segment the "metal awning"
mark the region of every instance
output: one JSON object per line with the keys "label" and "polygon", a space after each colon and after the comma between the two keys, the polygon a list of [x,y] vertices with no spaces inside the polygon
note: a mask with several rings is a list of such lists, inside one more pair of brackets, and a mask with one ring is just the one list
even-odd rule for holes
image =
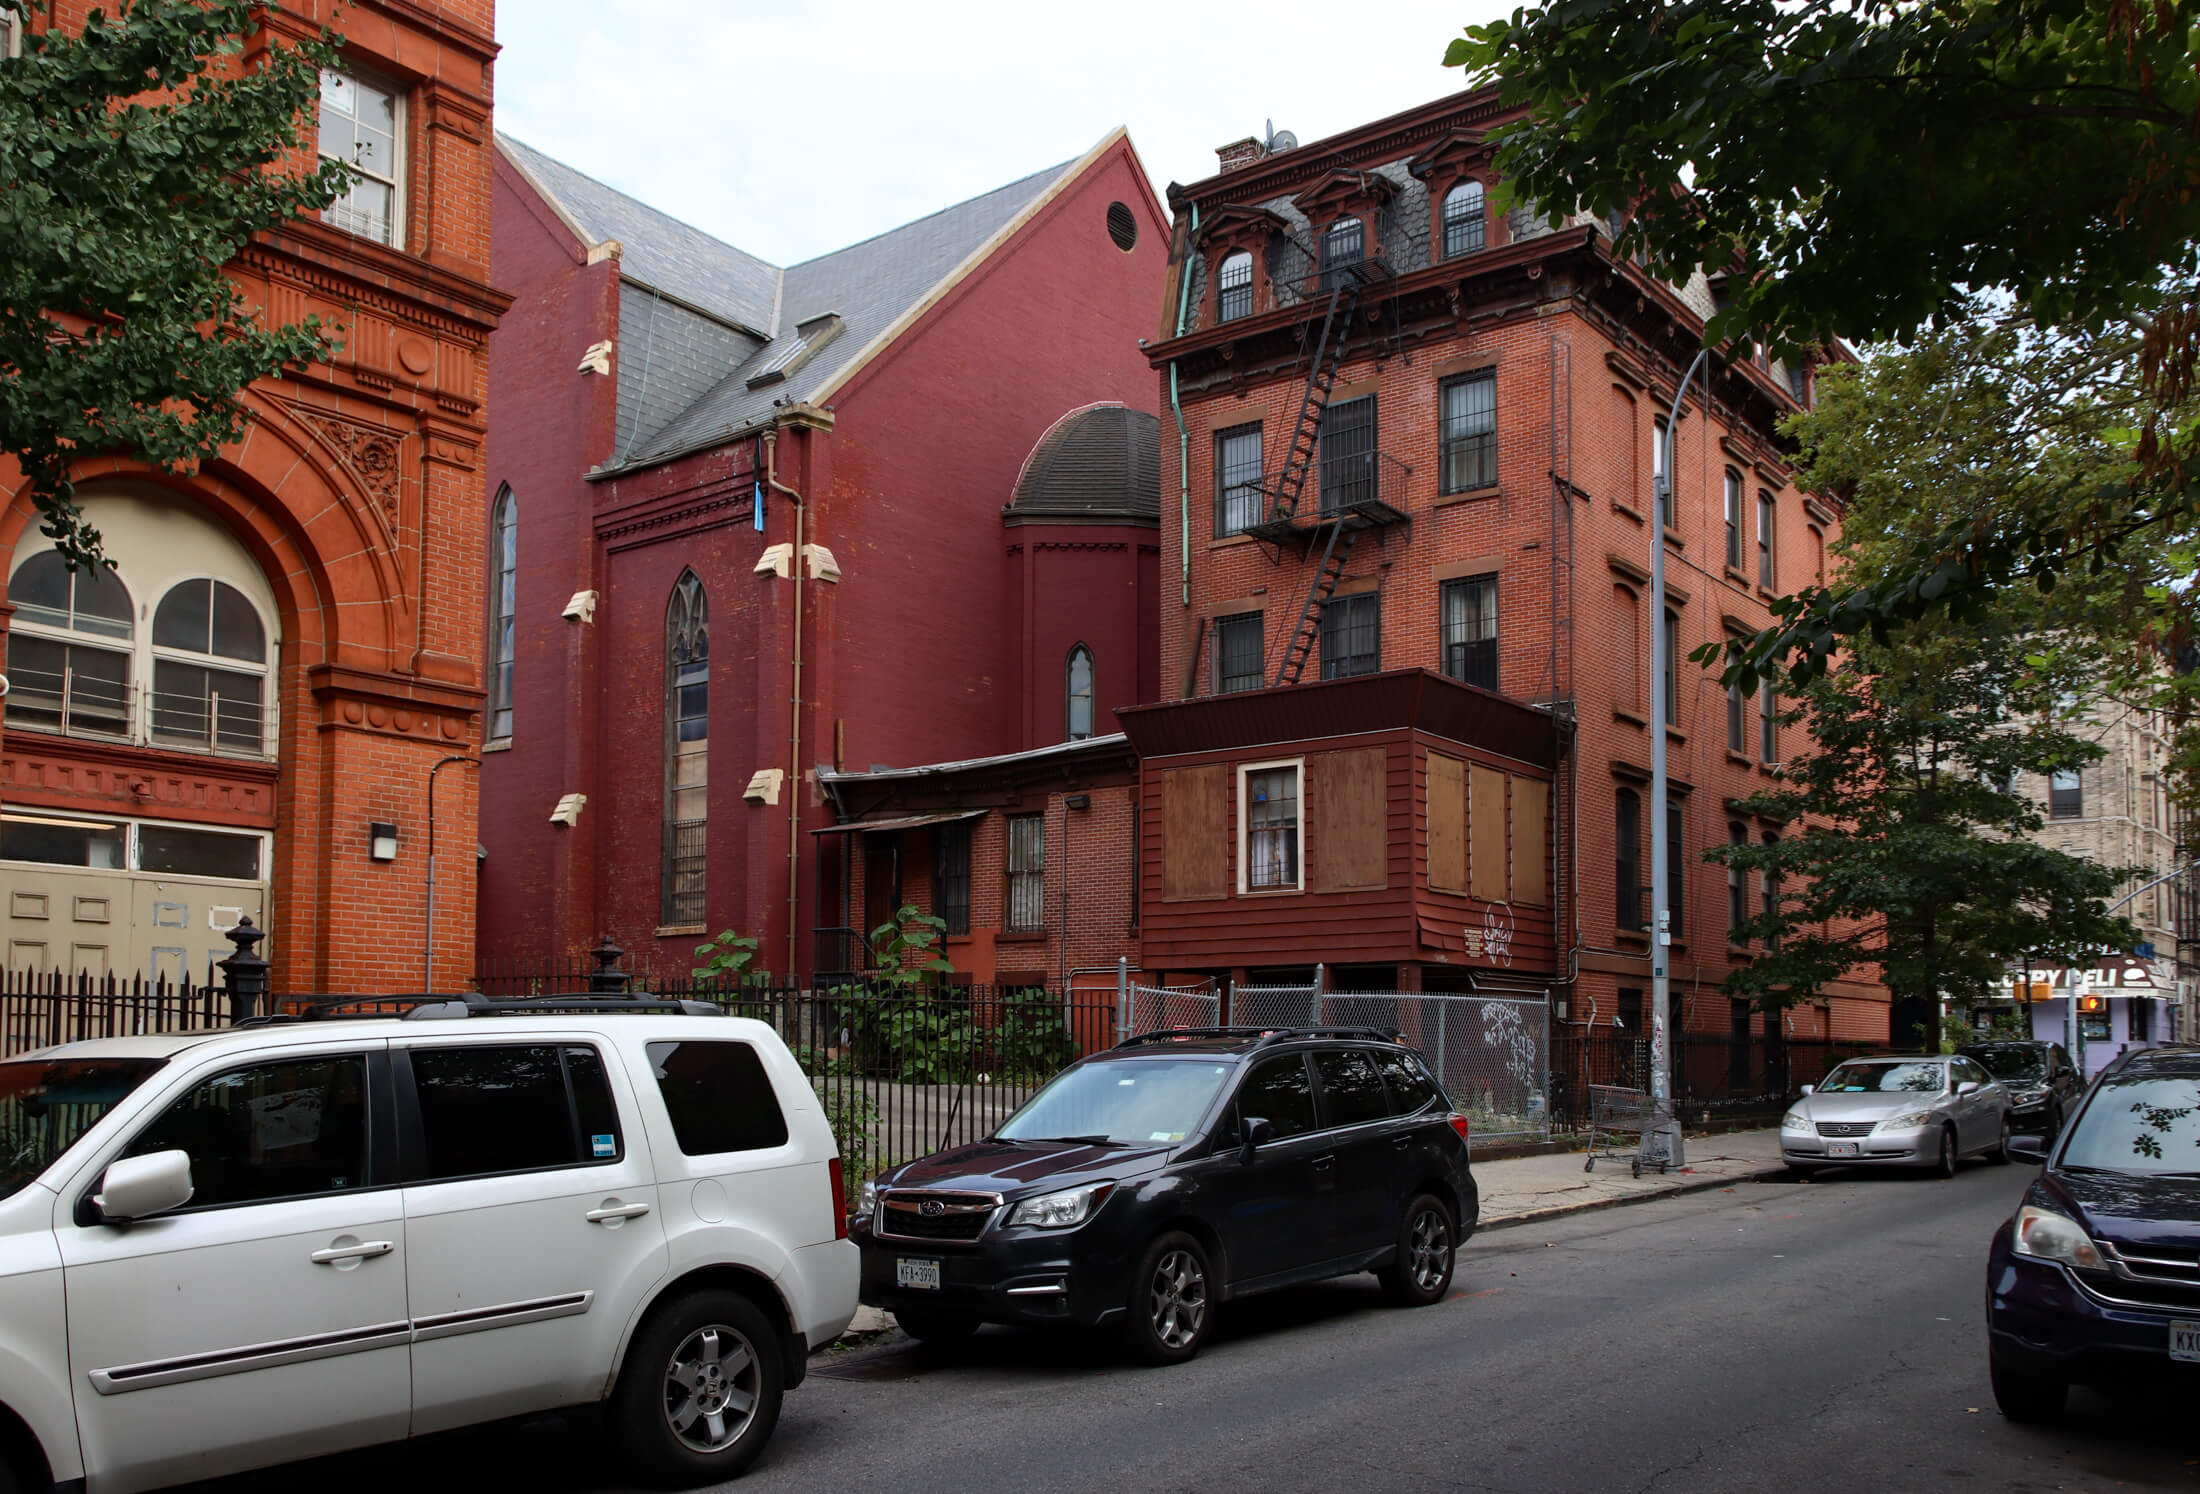
{"label": "metal awning", "polygon": [[976,810],[901,816],[881,820],[855,821],[813,829],[811,833],[817,835],[898,831],[972,819],[984,815],[988,810]]}

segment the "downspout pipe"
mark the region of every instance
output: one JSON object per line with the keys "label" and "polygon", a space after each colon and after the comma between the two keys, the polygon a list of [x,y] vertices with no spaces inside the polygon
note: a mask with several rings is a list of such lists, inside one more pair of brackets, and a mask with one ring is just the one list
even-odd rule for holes
{"label": "downspout pipe", "polygon": [[[1178,393],[1178,366],[1173,359],[1169,367],[1170,404],[1179,435],[1180,509],[1180,605],[1188,609],[1191,605],[1191,546],[1189,517],[1188,434]],[[1190,234],[1184,264],[1180,266],[1179,291],[1175,335],[1181,337],[1187,329],[1192,240],[1196,239],[1199,226],[1199,209],[1196,200],[1191,206]]]}
{"label": "downspout pipe", "polygon": [[789,801],[787,824],[787,935],[786,974],[792,980],[797,969],[801,783],[801,713],[803,706],[803,646],[806,504],[800,492],[780,482],[776,475],[776,445],[780,430],[776,424],[763,431],[766,488],[785,496],[794,506],[794,534],[791,567],[794,590],[791,653],[790,726],[787,790]]}
{"label": "downspout pipe", "polygon": [[435,991],[432,970],[432,957],[436,907],[436,874],[437,870],[435,792],[437,775],[446,767],[461,763],[479,766],[480,759],[467,753],[443,757],[431,767],[428,780],[427,799],[428,823],[422,993]]}

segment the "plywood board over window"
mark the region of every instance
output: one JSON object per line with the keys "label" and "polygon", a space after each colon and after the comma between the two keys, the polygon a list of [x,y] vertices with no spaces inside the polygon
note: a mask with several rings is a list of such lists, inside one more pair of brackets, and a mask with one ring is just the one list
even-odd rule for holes
{"label": "plywood board over window", "polygon": [[1385,748],[1373,747],[1317,754],[1310,759],[1308,865],[1313,891],[1379,890],[1387,887],[1388,843]]}
{"label": "plywood board over window", "polygon": [[1549,873],[1548,832],[1551,785],[1541,780],[1516,775],[1511,786],[1513,825],[1513,902],[1533,906],[1547,906]]}
{"label": "plywood board over window", "polygon": [[1227,763],[1163,771],[1161,775],[1163,846],[1162,900],[1183,901],[1225,897],[1229,889],[1229,851],[1232,835],[1227,804],[1231,770]]}
{"label": "plywood board over window", "polygon": [[1470,895],[1484,901],[1506,901],[1510,895],[1510,870],[1508,848],[1507,775],[1500,770],[1476,764],[1469,767],[1469,833],[1471,868]]}
{"label": "plywood board over window", "polygon": [[1433,752],[1428,755],[1427,790],[1428,875],[1430,890],[1463,894],[1467,891],[1466,795],[1465,762]]}

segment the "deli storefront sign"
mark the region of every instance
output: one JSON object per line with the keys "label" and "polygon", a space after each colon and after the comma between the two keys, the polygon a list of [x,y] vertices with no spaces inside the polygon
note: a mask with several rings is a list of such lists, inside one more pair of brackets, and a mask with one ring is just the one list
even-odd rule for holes
{"label": "deli storefront sign", "polygon": [[2080,995],[2125,995],[2165,997],[2172,992],[2157,978],[2150,962],[2133,958],[2100,962],[2088,967],[2033,968],[2011,976],[2010,997],[2017,1001],[2043,1002],[2068,995],[2074,985]]}

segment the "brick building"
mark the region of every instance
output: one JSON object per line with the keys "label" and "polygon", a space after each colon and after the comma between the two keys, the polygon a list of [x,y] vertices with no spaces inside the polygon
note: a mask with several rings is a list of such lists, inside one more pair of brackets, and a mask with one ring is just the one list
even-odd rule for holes
{"label": "brick building", "polygon": [[[1614,223],[1493,213],[1489,131],[1507,117],[1490,91],[1461,93],[1293,150],[1225,146],[1219,175],[1169,192],[1176,230],[1161,332],[1146,349],[1186,460],[1164,465],[1163,705],[1125,717],[1141,759],[1140,921],[1145,965],[1169,973],[1273,977],[1320,961],[1401,990],[1548,983],[1571,1021],[1640,1025],[1648,985],[1648,814],[1668,814],[1673,840],[1673,992],[1679,1020],[1692,1031],[1763,1030],[1718,984],[1751,950],[1727,934],[1736,914],[1765,895],[1701,861],[1708,844],[1783,832],[1733,807],[1767,781],[1789,746],[1759,700],[1742,700],[1684,659],[1691,648],[1764,625],[1777,592],[1822,576],[1838,510],[1796,489],[1774,423],[1810,395],[1810,368],[1724,363],[1692,387],[1669,443],[1665,415],[1720,289],[1701,275],[1671,286],[1612,254]],[[1836,986],[1786,1019],[1793,1036],[1886,1037],[1884,993],[1861,983]],[[1664,629],[1673,660],[1667,720],[1647,719],[1650,630]],[[1646,616],[1651,546],[1662,532],[1669,583],[1667,616]],[[1669,804],[1647,804],[1653,730],[1671,749]],[[1654,513],[1653,467],[1671,462],[1671,510]]]}
{"label": "brick building", "polygon": [[[0,751],[0,856],[11,969],[205,977],[208,960],[232,951],[222,932],[247,913],[267,928],[276,989],[367,991],[462,985],[473,955],[475,785],[468,759],[480,740],[482,469],[487,340],[509,300],[490,286],[489,218],[493,0],[451,0],[431,8],[394,0],[286,0],[266,13],[272,35],[304,39],[331,25],[343,32],[343,68],[324,74],[316,128],[321,151],[360,163],[367,174],[324,216],[257,236],[228,268],[250,302],[287,321],[312,312],[338,324],[342,347],[330,361],[259,382],[245,393],[254,421],[244,438],[190,478],[170,477],[108,455],[86,458],[75,473],[83,504],[117,566],[112,576],[70,576],[41,536],[17,471],[0,461],[8,693]],[[31,31],[81,26],[89,4],[65,0],[31,9]],[[429,847],[466,873],[441,879],[429,947]],[[0,31],[0,56],[21,41]]]}
{"label": "brick building", "polygon": [[[766,264],[508,139],[497,142],[494,271],[523,297],[501,334],[491,396],[491,689],[484,771],[481,953],[490,964],[557,965],[607,933],[645,965],[682,970],[699,935],[732,928],[763,940],[758,966],[797,975],[861,964],[851,927],[893,876],[922,887],[935,832],[850,846],[826,797],[835,776],[875,766],[1013,753],[1113,731],[1112,711],[1157,689],[1154,383],[1137,345],[1162,291],[1169,224],[1120,130],[1083,156],[851,247],[787,268]],[[1120,472],[1142,464],[1143,507],[1122,501]]]}

